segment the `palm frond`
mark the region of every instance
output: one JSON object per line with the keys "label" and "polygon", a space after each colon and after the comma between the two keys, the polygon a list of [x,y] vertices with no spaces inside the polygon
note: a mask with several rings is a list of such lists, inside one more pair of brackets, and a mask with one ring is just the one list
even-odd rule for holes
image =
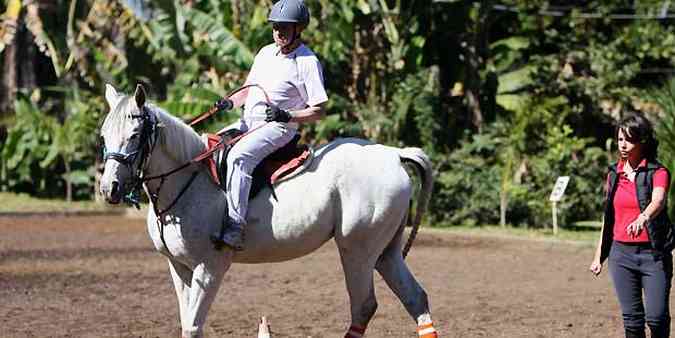
{"label": "palm frond", "polygon": [[26,5],[26,26],[35,38],[35,42],[39,50],[47,56],[51,58],[52,64],[57,77],[60,77],[62,68],[59,58],[59,55],[53,43],[46,32],[45,33],[43,22],[39,15],[39,10],[38,3],[32,2]]}
{"label": "palm frond", "polygon": [[14,39],[16,32],[17,23],[20,12],[22,7],[21,0],[10,0],[7,4],[7,8],[5,13],[2,16],[0,24],[0,53],[4,50],[5,46],[11,43]]}
{"label": "palm frond", "polygon": [[254,56],[253,52],[241,41],[221,22],[214,16],[206,13],[194,8],[184,8],[180,10],[194,30],[193,35],[197,38],[195,44],[199,45],[203,54],[216,60],[224,60],[232,62],[241,69],[247,69],[251,66]]}

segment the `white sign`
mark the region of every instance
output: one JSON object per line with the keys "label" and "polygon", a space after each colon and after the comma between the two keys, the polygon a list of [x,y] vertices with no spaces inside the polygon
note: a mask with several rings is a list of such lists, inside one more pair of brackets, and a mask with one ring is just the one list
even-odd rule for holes
{"label": "white sign", "polygon": [[570,177],[568,176],[559,176],[555,184],[552,192],[549,199],[552,202],[556,202],[560,201],[564,194],[566,188],[568,184]]}

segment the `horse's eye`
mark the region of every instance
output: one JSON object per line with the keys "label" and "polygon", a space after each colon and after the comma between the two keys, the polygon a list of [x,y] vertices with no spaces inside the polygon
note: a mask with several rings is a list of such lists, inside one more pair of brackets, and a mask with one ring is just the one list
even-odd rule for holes
{"label": "horse's eye", "polygon": [[132,140],[133,140],[139,137],[139,134],[132,134],[129,139]]}

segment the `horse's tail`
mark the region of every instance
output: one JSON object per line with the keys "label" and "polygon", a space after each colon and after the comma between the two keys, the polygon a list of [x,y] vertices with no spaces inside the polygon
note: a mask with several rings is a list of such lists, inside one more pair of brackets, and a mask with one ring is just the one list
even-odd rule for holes
{"label": "horse's tail", "polygon": [[411,247],[419,229],[422,217],[429,203],[433,187],[433,170],[431,160],[421,148],[407,148],[397,149],[400,157],[403,163],[409,163],[413,165],[421,180],[421,187],[418,198],[417,205],[414,216],[409,214],[407,225],[411,227],[410,235],[403,249],[402,254],[405,258]]}

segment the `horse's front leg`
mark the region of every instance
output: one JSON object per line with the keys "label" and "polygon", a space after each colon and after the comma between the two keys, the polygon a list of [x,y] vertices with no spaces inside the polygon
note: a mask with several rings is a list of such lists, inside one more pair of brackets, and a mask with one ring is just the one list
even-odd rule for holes
{"label": "horse's front leg", "polygon": [[218,251],[219,257],[206,262],[199,263],[193,271],[193,275],[189,295],[189,304],[186,315],[186,319],[183,325],[183,337],[188,338],[199,337],[203,337],[203,327],[205,323],[209,309],[218,291],[223,279],[225,273],[229,268],[231,264],[231,251],[227,250],[225,253]]}
{"label": "horse's front leg", "polygon": [[178,262],[168,259],[169,266],[177,297],[178,300],[181,329],[187,327],[187,316],[189,304],[190,290],[193,274],[192,270],[186,266]]}

